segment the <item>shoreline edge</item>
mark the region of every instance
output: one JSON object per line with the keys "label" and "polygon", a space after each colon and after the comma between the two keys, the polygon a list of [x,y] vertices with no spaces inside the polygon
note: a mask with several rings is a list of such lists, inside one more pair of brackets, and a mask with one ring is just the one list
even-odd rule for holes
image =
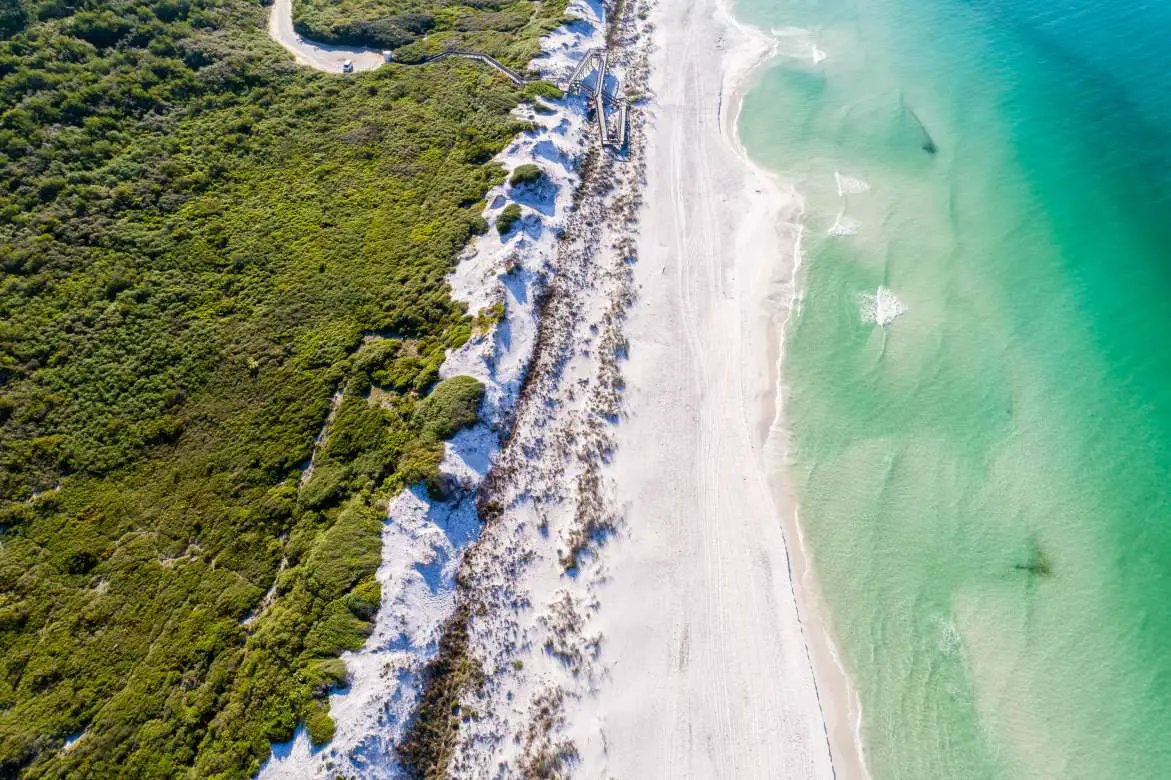
{"label": "shoreline edge", "polygon": [[[786,186],[778,175],[752,160],[738,133],[744,99],[763,70],[778,56],[776,38],[736,17],[730,0],[717,0],[717,22],[740,41],[731,44],[724,63],[719,120],[722,137],[759,184],[764,210],[760,220],[787,221],[792,230],[784,263],[763,264],[762,274],[768,277],[764,284],[756,285],[757,296],[745,299],[745,315],[763,321],[765,350],[760,368],[767,374],[768,393],[761,398],[761,467],[766,475],[787,544],[786,551],[801,628],[836,777],[871,779],[861,732],[863,708],[834,637],[829,608],[820,589],[812,557],[800,525],[798,501],[793,488],[787,423],[784,417],[784,344],[790,322],[800,303],[799,278],[802,256],[804,201],[792,185]],[[753,224],[746,219],[738,228],[743,237],[765,226]]]}

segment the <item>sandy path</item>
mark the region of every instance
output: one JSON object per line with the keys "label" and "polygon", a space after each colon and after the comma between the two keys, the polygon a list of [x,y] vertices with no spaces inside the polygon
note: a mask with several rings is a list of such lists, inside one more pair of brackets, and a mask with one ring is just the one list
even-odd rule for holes
{"label": "sandy path", "polygon": [[349,58],[353,63],[355,72],[372,70],[380,66],[385,62],[381,52],[371,49],[357,47],[335,46],[311,42],[301,37],[294,29],[292,18],[292,0],[275,0],[268,19],[268,31],[271,37],[292,54],[297,62],[325,72],[340,73],[343,61]]}
{"label": "sandy path", "polygon": [[583,752],[583,776],[702,778],[821,778],[834,776],[826,730],[798,612],[781,521],[764,470],[764,436],[772,422],[771,343],[791,272],[800,203],[740,157],[723,126],[738,102],[733,91],[748,70],[768,52],[770,43],[729,25],[715,0],[662,0],[655,15],[657,51],[651,60],[656,119],[649,133],[648,172],[636,277],[639,298],[627,327],[632,356],[625,371],[627,417],[617,430],[617,452],[611,471],[627,526],[624,535],[606,552],[611,579],[598,590],[608,680],[590,706],[605,730],[605,744]]}

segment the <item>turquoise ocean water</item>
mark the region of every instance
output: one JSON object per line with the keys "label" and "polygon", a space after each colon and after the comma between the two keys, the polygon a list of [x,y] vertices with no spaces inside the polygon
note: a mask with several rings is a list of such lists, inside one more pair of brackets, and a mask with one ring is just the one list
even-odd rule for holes
{"label": "turquoise ocean water", "polygon": [[782,53],[747,96],[741,118],[741,137],[753,158],[795,182],[807,205],[801,304],[788,333],[782,378],[801,519],[850,674],[860,692],[867,762],[875,778],[1171,778],[1171,3],[1122,0],[739,0],[737,16],[778,34]]}

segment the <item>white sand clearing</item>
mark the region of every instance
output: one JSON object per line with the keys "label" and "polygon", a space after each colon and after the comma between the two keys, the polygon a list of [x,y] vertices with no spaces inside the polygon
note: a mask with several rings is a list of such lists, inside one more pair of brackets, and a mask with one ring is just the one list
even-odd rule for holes
{"label": "white sand clearing", "polygon": [[[626,526],[605,552],[610,578],[596,590],[600,606],[595,624],[605,637],[601,657],[609,672],[595,699],[581,704],[597,721],[606,741],[579,745],[582,777],[657,778],[827,778],[865,776],[844,714],[846,693],[831,660],[819,694],[801,621],[823,638],[811,607],[799,616],[780,512],[766,477],[765,437],[775,420],[776,329],[790,302],[801,203],[745,159],[735,140],[734,120],[746,75],[772,51],[772,41],[734,24],[715,0],[661,0],[655,15],[655,52],[651,59],[653,110],[636,280],[639,292],[627,329],[631,358],[626,368],[625,421],[618,426],[612,476]],[[827,700],[837,724],[827,730],[821,702]]]}

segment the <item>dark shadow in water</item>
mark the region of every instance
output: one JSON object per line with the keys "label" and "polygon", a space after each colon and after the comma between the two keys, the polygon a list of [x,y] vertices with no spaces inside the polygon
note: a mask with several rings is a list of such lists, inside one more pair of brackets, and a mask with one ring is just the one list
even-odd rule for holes
{"label": "dark shadow in water", "polygon": [[1032,549],[1029,558],[1026,562],[1014,564],[1014,569],[1025,572],[1034,577],[1048,577],[1052,576],[1053,570],[1051,561],[1039,544],[1035,539],[1032,543]]}

